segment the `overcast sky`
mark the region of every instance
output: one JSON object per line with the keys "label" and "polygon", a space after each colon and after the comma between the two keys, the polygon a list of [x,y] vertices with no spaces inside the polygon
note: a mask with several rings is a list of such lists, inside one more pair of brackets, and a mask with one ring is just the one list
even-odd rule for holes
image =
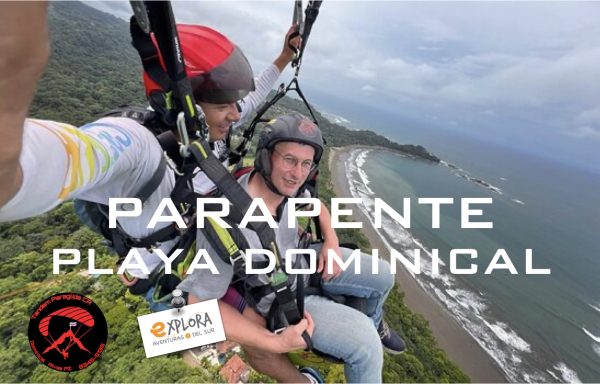
{"label": "overcast sky", "polygon": [[[462,132],[522,148],[530,148],[539,154],[545,153],[565,160],[592,163],[596,169],[600,169],[600,90],[600,3],[548,2],[521,3],[517,2],[417,2],[337,1],[325,0],[306,49],[301,78],[305,92],[311,89],[397,113],[437,129]],[[242,48],[258,72],[280,52],[284,34],[291,22],[293,1],[174,2],[177,22],[205,24],[221,31]],[[90,2],[92,6],[127,19],[131,13],[128,2]]]}

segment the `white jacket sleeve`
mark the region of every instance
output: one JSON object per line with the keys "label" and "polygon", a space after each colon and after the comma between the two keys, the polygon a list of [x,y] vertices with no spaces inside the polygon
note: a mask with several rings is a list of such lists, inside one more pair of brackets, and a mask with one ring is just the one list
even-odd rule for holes
{"label": "white jacket sleeve", "polygon": [[235,129],[247,121],[252,114],[265,99],[281,74],[279,70],[274,64],[270,64],[258,77],[255,78],[255,91],[251,92],[244,98],[240,102],[241,111],[240,115],[241,115],[240,121],[236,123],[232,128]]}
{"label": "white jacket sleeve", "polygon": [[[141,186],[151,178],[159,163],[162,155],[158,142],[148,130],[130,119],[118,118],[105,118],[78,128],[66,124],[49,121],[29,119],[25,122],[22,153],[20,159],[20,163],[23,173],[23,183],[16,195],[4,206],[0,209],[0,222],[19,219],[38,215],[51,209],[67,199],[77,198],[107,204],[110,197],[133,197]],[[169,177],[165,177],[159,189],[166,197],[170,196]]]}

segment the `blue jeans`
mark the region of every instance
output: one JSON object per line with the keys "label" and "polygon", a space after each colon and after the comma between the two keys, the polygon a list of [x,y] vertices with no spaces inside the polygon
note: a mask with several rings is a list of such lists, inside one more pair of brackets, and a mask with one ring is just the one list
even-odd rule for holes
{"label": "blue jeans", "polygon": [[[354,274],[354,262],[341,274],[327,282],[322,281],[322,286],[325,293],[331,295],[346,295],[367,298],[366,315],[350,307],[335,302],[323,296],[307,296],[305,300],[305,308],[313,318],[315,327],[312,339],[314,348],[318,350],[343,360],[345,375],[348,382],[382,382],[383,352],[380,338],[377,331],[377,327],[382,319],[383,305],[389,292],[394,284],[394,278],[390,271],[389,263],[383,260],[378,260],[379,274],[372,274],[372,256],[361,253],[356,262],[360,263],[360,274]],[[341,248],[344,261],[353,252],[349,249]]]}

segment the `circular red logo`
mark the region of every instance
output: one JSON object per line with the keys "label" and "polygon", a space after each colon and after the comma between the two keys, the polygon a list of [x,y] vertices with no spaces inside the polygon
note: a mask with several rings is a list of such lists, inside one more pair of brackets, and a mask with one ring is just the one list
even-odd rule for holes
{"label": "circular red logo", "polygon": [[317,126],[311,121],[307,119],[302,119],[299,124],[298,127],[299,131],[304,135],[308,137],[313,137],[317,136]]}
{"label": "circular red logo", "polygon": [[40,303],[34,311],[30,319],[28,331],[30,345],[35,356],[48,367],[60,371],[68,372],[80,370],[86,368],[99,358],[106,345],[107,337],[107,323],[101,310],[92,300],[85,296],[74,293],[62,293],[51,296]]}

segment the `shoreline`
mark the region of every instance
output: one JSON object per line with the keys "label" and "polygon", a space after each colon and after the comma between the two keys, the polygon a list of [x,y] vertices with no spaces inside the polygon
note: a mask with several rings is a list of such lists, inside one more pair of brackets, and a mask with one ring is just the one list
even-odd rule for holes
{"label": "shoreline", "polygon": [[[438,302],[429,295],[405,269],[399,268],[396,275],[396,280],[401,290],[405,295],[404,299],[407,306],[415,313],[421,314],[427,320],[439,347],[447,353],[450,359],[454,362],[470,377],[472,382],[507,382],[507,379],[491,357],[483,349]],[[350,146],[352,147],[334,148],[330,148],[331,153],[327,163],[331,173],[331,180],[335,194],[339,197],[350,197],[348,182],[345,176],[345,165],[350,149],[364,146]],[[372,248],[379,249],[388,249],[363,212],[355,209],[353,216],[354,220],[364,222],[362,231],[370,241]]]}

